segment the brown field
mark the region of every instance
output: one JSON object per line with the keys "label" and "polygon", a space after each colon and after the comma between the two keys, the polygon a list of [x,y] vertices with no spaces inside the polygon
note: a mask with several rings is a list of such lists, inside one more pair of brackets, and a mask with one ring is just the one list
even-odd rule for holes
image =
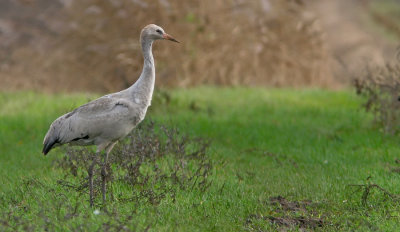
{"label": "brown field", "polygon": [[261,0],[257,1],[221,0],[188,1],[176,0],[129,1],[125,0],[104,1],[100,0],[67,1],[33,0],[15,1],[7,0],[0,3],[0,77],[2,90],[29,89],[48,92],[69,91],[86,91],[107,92],[121,89],[133,83],[140,74],[142,61],[138,39],[141,28],[148,23],[157,23],[183,43],[177,45],[159,41],[154,47],[157,69],[157,86],[172,87],[184,87],[196,85],[237,85],[283,87],[302,87],[309,86],[329,88],[338,88],[348,85],[350,79],[368,63],[382,63],[385,52],[393,50],[382,37],[362,27],[361,17],[353,16],[363,11],[367,1],[354,1]]}

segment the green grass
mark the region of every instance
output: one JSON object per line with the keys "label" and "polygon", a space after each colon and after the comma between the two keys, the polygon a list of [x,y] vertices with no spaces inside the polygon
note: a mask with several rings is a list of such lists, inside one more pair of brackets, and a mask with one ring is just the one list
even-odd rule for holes
{"label": "green grass", "polygon": [[[134,206],[117,201],[110,204],[120,212],[117,216],[109,216],[103,212],[96,216],[88,205],[88,196],[66,191],[55,183],[64,173],[53,166],[53,161],[62,156],[62,149],[54,150],[45,158],[41,153],[42,139],[53,119],[96,96],[90,95],[48,95],[33,93],[1,93],[0,99],[0,231],[5,220],[15,224],[19,221],[8,217],[11,213],[30,223],[17,226],[20,230],[46,225],[52,231],[72,230],[78,228],[91,231],[104,228],[104,223],[122,220],[127,215],[135,215],[127,226],[132,229],[145,230],[148,226],[151,231],[244,231],[271,230],[278,227],[270,222],[269,217],[302,216],[320,218],[325,222],[322,231],[394,231],[399,229],[398,223],[400,210],[399,203],[375,189],[370,192],[365,206],[361,204],[362,191],[348,185],[366,183],[368,176],[371,183],[375,183],[394,194],[399,193],[400,175],[390,171],[399,155],[400,149],[397,137],[384,135],[371,124],[372,116],[360,109],[362,100],[349,91],[343,91],[241,88],[219,88],[204,87],[184,90],[174,90],[169,92],[171,99],[168,104],[158,98],[154,102],[146,119],[176,127],[192,136],[210,138],[212,143],[209,153],[215,164],[211,187],[205,192],[179,190],[174,203],[168,197],[156,206],[144,203]],[[311,213],[297,212],[285,212],[268,203],[269,198],[280,195],[291,201],[313,201]],[[79,202],[79,216],[66,219],[67,211]],[[59,207],[59,202],[68,203]]]}

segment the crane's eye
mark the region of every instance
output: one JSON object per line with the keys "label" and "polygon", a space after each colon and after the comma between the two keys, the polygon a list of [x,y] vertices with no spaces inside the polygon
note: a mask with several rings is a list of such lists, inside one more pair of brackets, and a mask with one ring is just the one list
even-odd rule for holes
{"label": "crane's eye", "polygon": [[159,29],[157,29],[156,32],[160,34],[162,34],[162,31]]}

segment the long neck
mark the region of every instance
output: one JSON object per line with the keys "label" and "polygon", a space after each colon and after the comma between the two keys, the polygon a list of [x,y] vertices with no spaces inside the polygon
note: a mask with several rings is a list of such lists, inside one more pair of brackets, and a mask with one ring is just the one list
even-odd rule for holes
{"label": "long neck", "polygon": [[144,65],[143,69],[142,74],[146,72],[155,74],[154,73],[154,60],[152,52],[152,45],[153,41],[151,40],[149,40],[141,39],[141,43],[142,51],[144,59]]}
{"label": "long neck", "polygon": [[141,45],[144,59],[144,63],[142,72],[139,78],[134,85],[133,85],[128,89],[131,91],[133,99],[136,103],[139,103],[148,106],[150,105],[151,100],[154,88],[155,80],[155,71],[154,60],[152,52],[152,45],[153,41],[151,40],[141,38]]}

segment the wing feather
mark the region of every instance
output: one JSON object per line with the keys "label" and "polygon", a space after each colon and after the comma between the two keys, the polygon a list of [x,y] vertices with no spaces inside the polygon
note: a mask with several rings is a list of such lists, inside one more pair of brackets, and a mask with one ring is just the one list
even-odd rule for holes
{"label": "wing feather", "polygon": [[72,142],[84,142],[80,145],[91,145],[96,144],[96,139],[100,136],[106,137],[107,135],[111,139],[119,136],[118,130],[122,130],[118,127],[127,126],[132,120],[132,125],[135,120],[138,109],[136,105],[126,100],[106,97],[102,97],[79,107],[72,111],[58,118],[51,124],[50,128],[45,137],[44,142],[44,148],[43,153],[49,152],[53,146],[59,145]]}

